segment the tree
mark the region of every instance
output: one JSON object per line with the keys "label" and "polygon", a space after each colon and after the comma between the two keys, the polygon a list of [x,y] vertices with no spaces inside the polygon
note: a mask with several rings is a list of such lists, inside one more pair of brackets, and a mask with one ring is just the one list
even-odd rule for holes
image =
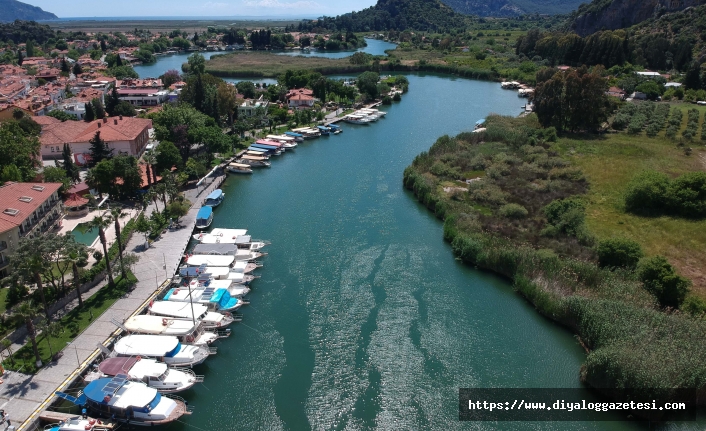
{"label": "tree", "polygon": [[137,115],[137,113],[133,105],[126,101],[121,100],[116,106],[113,111],[113,116],[118,116],[133,117]]}
{"label": "tree", "polygon": [[87,102],[84,104],[85,108],[84,121],[89,122],[91,122],[95,120],[95,113],[92,102]]}
{"label": "tree", "polygon": [[56,109],[47,114],[47,116],[49,116],[57,119],[63,122],[68,121],[77,121],[76,117],[63,111]]}
{"label": "tree", "polygon": [[169,88],[173,84],[178,82],[182,80],[182,76],[181,76],[180,72],[174,69],[170,69],[165,72],[161,77],[163,84],[164,88]]}
{"label": "tree", "polygon": [[164,141],[159,145],[157,154],[155,158],[157,172],[170,171],[173,166],[178,166],[182,164],[182,157],[176,146],[172,142]]}
{"label": "tree", "polygon": [[364,72],[356,79],[356,84],[360,92],[366,95],[370,99],[376,99],[379,95],[377,86],[379,79],[379,75],[374,72]]}
{"label": "tree", "polygon": [[689,291],[691,282],[687,279],[678,275],[673,267],[664,256],[657,255],[649,258],[645,258],[640,261],[637,267],[638,278],[643,282],[645,289],[654,295],[663,307],[668,307],[679,308]]}
{"label": "tree", "polygon": [[142,186],[142,173],[137,163],[137,159],[133,156],[123,155],[119,155],[109,160],[112,166],[112,175],[115,180],[113,183],[114,186],[113,193],[122,199],[133,196]]}
{"label": "tree", "polygon": [[71,70],[69,65],[65,57],[62,57],[62,59],[60,65],[60,69],[62,73],[68,74],[70,71]]}
{"label": "tree", "polygon": [[66,256],[66,260],[71,263],[73,279],[72,280],[77,295],[78,303],[78,307],[82,309],[83,303],[80,290],[81,281],[80,280],[79,267],[84,266],[88,263],[88,247],[81,243],[75,241],[67,251]]}
{"label": "tree", "polygon": [[15,309],[14,313],[18,319],[24,321],[26,329],[31,341],[32,347],[35,356],[37,368],[42,366],[42,360],[38,348],[36,338],[36,329],[33,321],[37,316],[37,310],[32,301],[27,301],[20,304],[20,306]]}
{"label": "tree", "polygon": [[237,111],[238,102],[239,102],[237,91],[235,87],[225,82],[223,82],[217,86],[217,99],[219,106],[219,111],[228,117],[228,125],[232,125]]}
{"label": "tree", "polygon": [[46,248],[45,243],[46,236],[41,235],[33,238],[24,237],[19,241],[18,246],[13,255],[15,262],[12,272],[11,277],[15,280],[21,283],[36,284],[47,318],[50,318],[49,310],[41,273],[51,269],[51,264],[45,259],[44,252]]}
{"label": "tree", "polygon": [[144,212],[141,212],[135,222],[135,231],[142,233],[145,235],[145,241],[147,241],[147,233],[150,231],[151,227],[149,222],[145,216],[144,217]]}
{"label": "tree", "polygon": [[123,263],[123,251],[124,251],[122,243],[121,235],[120,218],[127,216],[127,213],[123,212],[121,208],[115,207],[110,209],[110,218],[113,222],[118,246],[118,253],[120,264],[122,278],[126,278],[125,267]]}
{"label": "tree", "polygon": [[6,166],[13,165],[19,170],[23,181],[30,181],[35,177],[37,168],[41,165],[40,149],[41,145],[37,137],[26,132],[17,121],[8,121],[0,124],[0,172],[4,171]]}
{"label": "tree", "polygon": [[63,168],[56,167],[52,166],[48,166],[44,168],[43,175],[45,182],[58,183],[62,184],[60,191],[61,194],[65,193],[71,185],[71,180],[67,177],[66,172]]}
{"label": "tree", "polygon": [[107,45],[105,40],[103,38],[100,42],[100,48],[103,53],[105,53],[107,50]]}
{"label": "tree", "polygon": [[37,326],[43,335],[47,343],[50,353],[50,358],[54,358],[54,353],[51,344],[51,337],[57,337],[64,330],[59,322],[53,322],[46,320],[42,319]]}
{"label": "tree", "polygon": [[0,180],[4,182],[14,181],[15,182],[21,182],[23,178],[21,173],[17,166],[13,165],[6,165],[3,169],[0,175]]}
{"label": "tree", "polygon": [[186,215],[190,209],[191,205],[189,201],[185,200],[175,200],[166,207],[166,211],[169,215],[172,218],[178,223],[180,218]]}
{"label": "tree", "polygon": [[156,160],[155,151],[153,150],[144,154],[142,158],[145,163],[147,182],[148,182],[147,187],[151,187],[153,180],[156,184],[156,175],[154,172],[154,165],[156,164]]}
{"label": "tree", "polygon": [[108,148],[106,143],[100,136],[100,132],[101,131],[97,130],[93,138],[89,141],[90,149],[91,159],[89,163],[89,167],[94,167],[100,162],[104,160],[112,157],[113,150]]}
{"label": "tree", "polygon": [[116,86],[113,86],[110,94],[107,98],[105,108],[106,112],[111,116],[119,115],[114,112],[117,107],[121,102],[118,95]]}
{"label": "tree", "polygon": [[31,39],[30,39],[26,41],[26,45],[25,50],[28,58],[29,57],[33,57],[35,56],[34,45],[34,41]]}
{"label": "tree", "polygon": [[597,247],[598,260],[601,267],[621,267],[630,269],[634,269],[644,254],[639,243],[629,239],[623,238],[612,238],[600,241]]}
{"label": "tree", "polygon": [[114,169],[112,161],[110,159],[101,161],[88,171],[86,178],[86,183],[92,188],[98,191],[100,197],[102,197],[104,193],[114,193],[114,184],[116,179],[114,173]]}
{"label": "tree", "polygon": [[195,53],[188,57],[188,69],[189,73],[195,75],[199,75],[205,73],[205,58],[200,53]]}
{"label": "tree", "polygon": [[90,102],[93,106],[93,110],[95,113],[95,118],[98,119],[103,119],[106,115],[106,113],[102,103],[99,98],[95,98]]}
{"label": "tree", "polygon": [[19,66],[22,66],[23,60],[24,62],[24,57],[21,51],[22,50],[18,50],[17,53],[17,62]]}
{"label": "tree", "polygon": [[80,179],[80,174],[78,166],[74,162],[73,155],[70,148],[69,144],[64,144],[62,154],[63,168],[66,172],[66,176],[72,181],[77,183]]}
{"label": "tree", "polygon": [[81,65],[80,66],[79,62],[75,62],[73,67],[72,72],[75,75],[79,75],[83,73],[83,71]]}
{"label": "tree", "polygon": [[255,94],[256,88],[253,82],[249,81],[241,81],[236,84],[236,88],[239,94],[240,94],[247,99],[251,99],[255,98]]}
{"label": "tree", "polygon": [[100,241],[102,245],[103,249],[103,256],[105,260],[109,283],[112,287],[114,284],[114,282],[110,265],[110,260],[108,252],[107,244],[107,240],[105,234],[105,229],[110,225],[111,221],[109,217],[104,216],[96,216],[90,221],[88,226],[91,231],[94,229],[98,229]]}

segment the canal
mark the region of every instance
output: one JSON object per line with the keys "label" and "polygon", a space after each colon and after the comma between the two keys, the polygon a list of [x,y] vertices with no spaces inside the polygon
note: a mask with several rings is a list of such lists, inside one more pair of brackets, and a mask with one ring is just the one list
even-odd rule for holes
{"label": "canal", "polygon": [[463,423],[458,421],[458,388],[463,387],[580,387],[579,370],[585,354],[571,333],[541,317],[505,280],[458,263],[442,236],[442,223],[401,186],[403,169],[442,134],[452,135],[471,129],[476,120],[492,113],[517,115],[524,102],[515,92],[502,90],[498,84],[436,75],[410,74],[410,92],[389,108],[387,117],[367,126],[345,125],[343,134],[303,142],[297,149],[274,158],[271,168],[259,170],[250,176],[231,176],[224,185],[225,201],[215,211],[214,227],[247,228],[254,237],[272,240],[249,299],[252,303],[241,310],[245,320],[233,326],[233,335],[218,344],[218,353],[195,371],[205,375],[205,383],[182,395],[196,408],[194,415],[167,428],[171,430],[410,430],[639,429],[637,425],[623,422],[581,423]]}

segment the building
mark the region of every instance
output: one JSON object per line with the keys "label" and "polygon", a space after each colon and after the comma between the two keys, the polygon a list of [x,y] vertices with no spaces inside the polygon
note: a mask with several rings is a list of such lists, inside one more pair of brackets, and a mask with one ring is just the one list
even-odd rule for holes
{"label": "building", "polygon": [[317,99],[314,96],[313,90],[307,89],[293,89],[287,93],[286,97],[289,107],[296,108],[308,108],[312,107]]}
{"label": "building", "polygon": [[609,96],[616,97],[622,100],[626,99],[626,95],[627,95],[625,91],[617,87],[610,87],[608,91],[605,93]]}
{"label": "building", "polygon": [[121,89],[116,90],[120,99],[126,101],[135,106],[144,107],[157,106],[162,104],[169,99],[169,92],[166,90],[162,90],[157,88]]}
{"label": "building", "polygon": [[123,154],[138,156],[142,154],[149,140],[149,131],[152,127],[152,120],[146,119],[119,116],[106,118],[88,123],[82,122],[61,122],[43,126],[40,138],[42,159],[57,159],[61,157],[64,144],[69,144],[75,160],[79,164],[86,164],[86,155],[90,154],[90,141],[95,136],[96,132],[100,132],[100,136],[113,151],[114,155]]}
{"label": "building", "polygon": [[22,183],[10,182],[0,187],[0,277],[6,276],[11,268],[12,262],[9,257],[15,250],[20,239],[24,237],[34,237],[50,231],[58,226],[64,214],[64,208],[58,192],[62,185],[61,183]]}
{"label": "building", "polygon": [[269,101],[265,100],[261,95],[260,98],[256,100],[252,99],[245,100],[242,104],[238,106],[238,114],[239,118],[245,117],[249,117],[255,115],[258,108],[262,108],[266,113],[269,105]]}

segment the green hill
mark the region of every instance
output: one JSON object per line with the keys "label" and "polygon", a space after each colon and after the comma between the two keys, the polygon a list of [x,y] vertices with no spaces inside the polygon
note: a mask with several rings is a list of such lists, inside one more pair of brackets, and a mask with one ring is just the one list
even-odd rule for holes
{"label": "green hill", "polygon": [[32,20],[36,21],[41,20],[54,20],[59,18],[55,14],[45,11],[40,8],[14,0],[0,0],[0,22],[9,22],[17,20]]}
{"label": "green hill", "polygon": [[508,17],[517,16],[530,13],[549,14],[567,14],[575,11],[584,0],[441,0],[457,12],[472,15],[487,16]]}

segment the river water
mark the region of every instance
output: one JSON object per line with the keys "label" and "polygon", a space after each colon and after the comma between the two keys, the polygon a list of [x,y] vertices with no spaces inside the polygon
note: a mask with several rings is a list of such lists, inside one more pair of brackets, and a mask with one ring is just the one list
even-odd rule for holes
{"label": "river water", "polygon": [[402,173],[417,154],[428,149],[438,136],[471,129],[476,120],[490,113],[517,115],[524,101],[495,83],[466,80],[447,76],[410,74],[410,92],[389,108],[387,117],[368,126],[344,125],[344,133],[306,142],[274,159],[271,167],[247,176],[230,176],[224,185],[225,201],[215,211],[214,227],[247,228],[254,237],[272,240],[249,298],[252,304],[243,308],[244,321],[233,326],[233,336],[218,343],[218,354],[196,369],[206,382],[182,394],[195,408],[195,414],[167,428],[171,430],[397,430],[536,429],[571,430],[640,429],[635,424],[616,422],[588,423],[463,423],[458,421],[458,387],[580,387],[579,369],[585,355],[571,333],[543,318],[502,279],[458,263],[442,237],[442,224],[402,186]]}

